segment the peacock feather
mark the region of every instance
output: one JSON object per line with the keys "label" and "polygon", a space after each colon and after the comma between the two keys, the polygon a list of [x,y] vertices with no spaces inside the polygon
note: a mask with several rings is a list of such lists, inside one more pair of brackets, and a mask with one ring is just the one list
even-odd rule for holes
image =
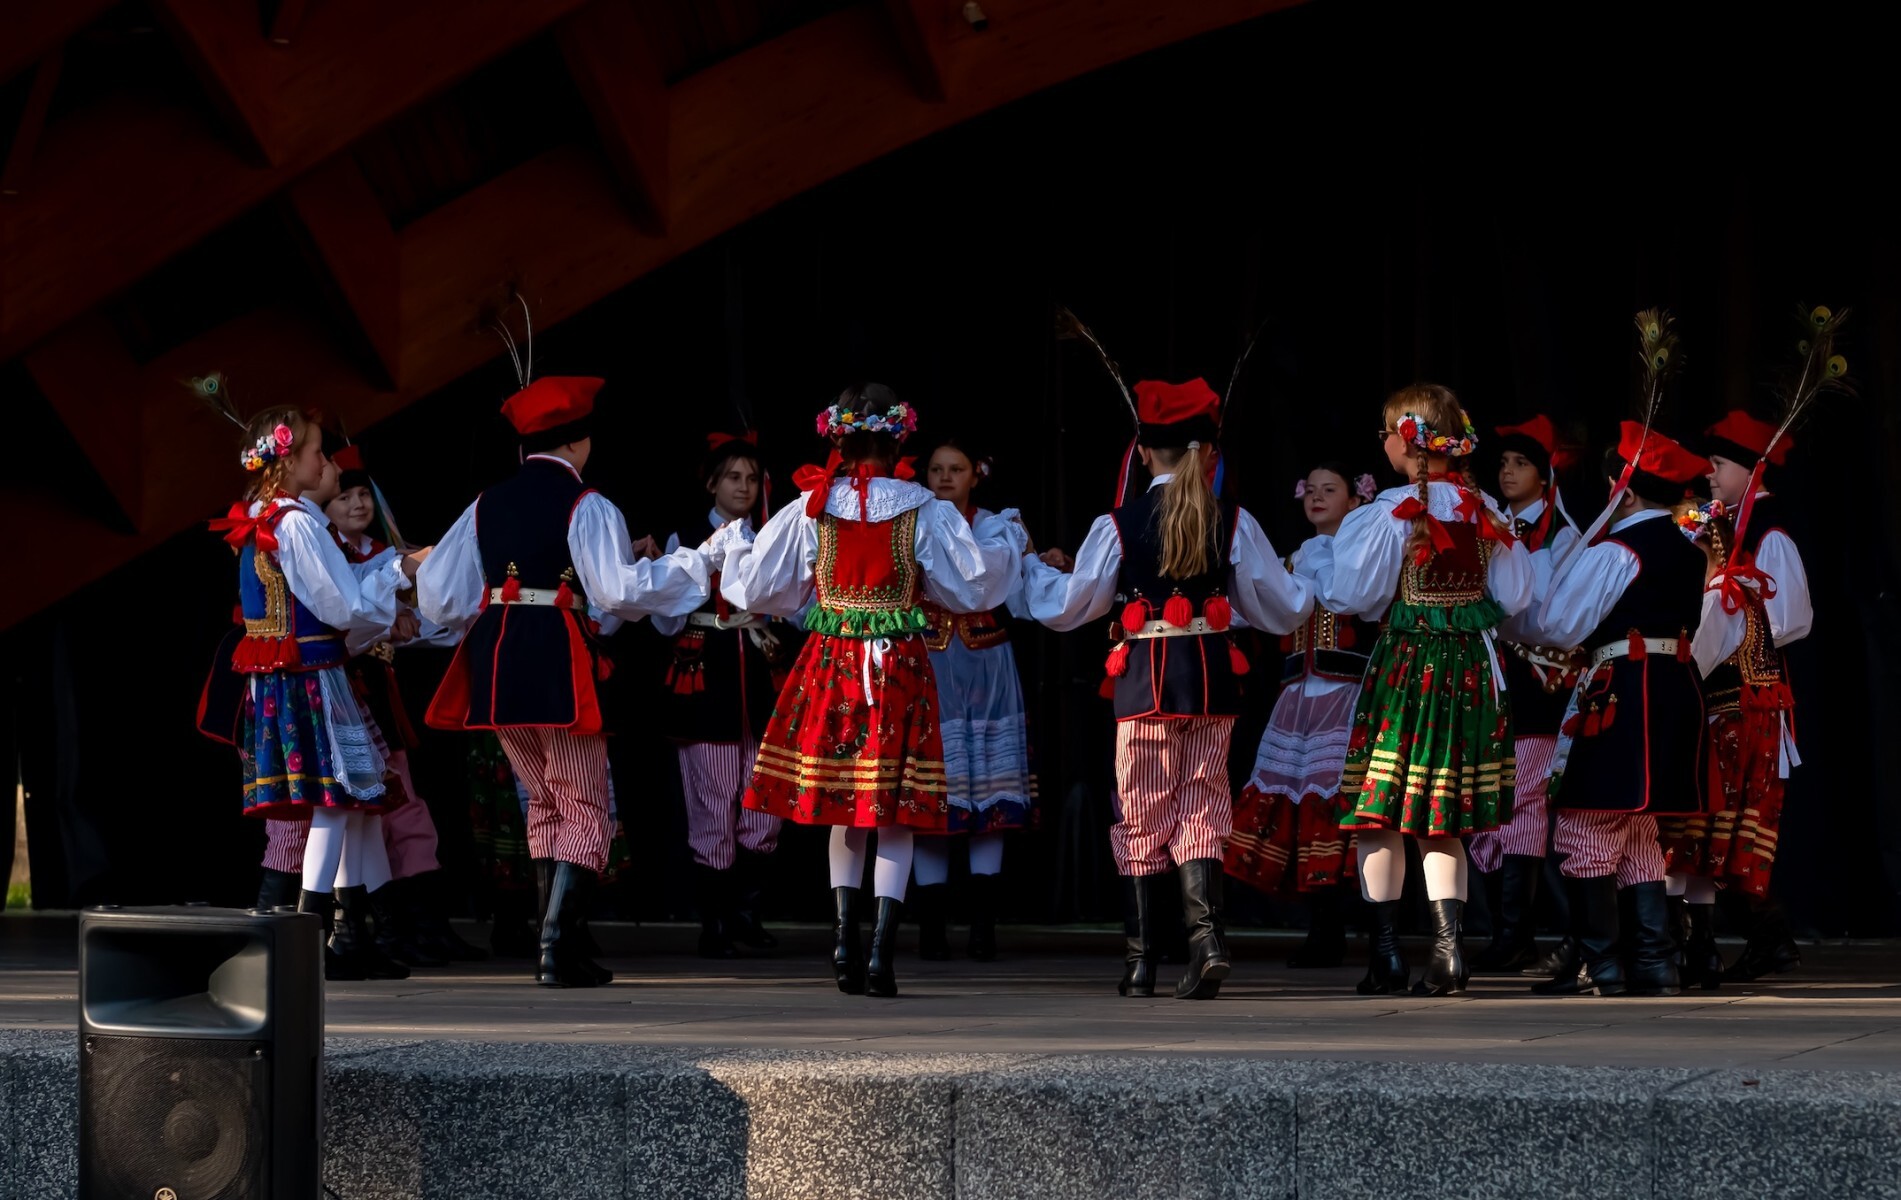
{"label": "peacock feather", "polygon": [[1091,330],[1067,307],[1058,305],[1055,315],[1055,335],[1060,340],[1080,339],[1090,346],[1118,388],[1133,419],[1139,427],[1140,421],[1133,395],[1118,366]]}

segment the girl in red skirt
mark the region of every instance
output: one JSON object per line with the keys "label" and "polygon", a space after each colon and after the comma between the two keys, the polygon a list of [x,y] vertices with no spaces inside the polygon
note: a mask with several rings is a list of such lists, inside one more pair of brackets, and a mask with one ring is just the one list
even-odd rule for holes
{"label": "girl in red skirt", "polygon": [[[949,811],[935,684],[926,644],[924,599],[957,613],[993,610],[1012,591],[1026,538],[1013,509],[970,523],[960,511],[910,479],[908,465],[899,463],[899,444],[916,428],[916,413],[881,384],[848,387],[816,423],[834,447],[825,468],[805,467],[795,477],[804,500],[779,512],[751,540],[742,522],[722,527],[707,546],[726,601],[738,609],[771,616],[804,612],[809,636],[766,726],[744,807],[803,824],[832,825],[830,861],[837,916],[833,971],[842,992],[895,996],[895,939],[912,858],[912,830],[943,833]],[[858,893],[873,829],[878,831],[874,879],[877,907],[870,959],[863,958],[858,937]]]}

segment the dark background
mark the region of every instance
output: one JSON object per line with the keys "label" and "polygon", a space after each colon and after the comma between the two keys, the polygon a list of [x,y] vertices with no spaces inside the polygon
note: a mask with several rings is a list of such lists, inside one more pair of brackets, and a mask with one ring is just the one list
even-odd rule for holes
{"label": "dark background", "polygon": [[[1893,400],[1901,337],[1901,261],[1889,195],[1866,182],[1886,168],[1885,99],[1857,66],[1876,20],[1775,5],[1744,16],[1631,5],[1526,8],[1317,2],[1134,61],[969,123],[818,190],[689,255],[535,340],[537,373],[604,374],[591,479],[626,509],[633,532],[664,534],[705,509],[693,470],[705,431],[756,421],[785,499],[791,467],[819,456],[810,417],[851,379],[879,378],[921,409],[924,434],[974,438],[998,463],[979,500],[1021,506],[1038,543],[1074,546],[1107,503],[1129,424],[1104,374],[1080,347],[1051,338],[1052,305],[1066,303],[1094,327],[1133,378],[1206,376],[1219,390],[1251,329],[1268,330],[1239,387],[1227,434],[1230,485],[1288,553],[1308,534],[1290,492],[1313,462],[1342,456],[1390,481],[1371,438],[1385,393],[1416,378],[1452,385],[1483,431],[1545,410],[1596,452],[1631,406],[1635,310],[1661,304],[1678,314],[1688,366],[1661,423],[1693,433],[1733,406],[1774,412],[1770,384],[1793,360],[1797,303],[1854,308],[1843,341],[1860,396],[1828,399],[1802,434],[1784,479],[1818,612],[1815,633],[1793,653],[1803,765],[1792,782],[1776,885],[1802,927],[1833,936],[1901,931],[1901,796],[1881,750],[1894,726],[1896,506],[1885,480],[1901,437]],[[213,534],[189,533],[0,638],[14,738],[29,789],[36,903],[242,901],[252,894],[262,829],[238,815],[235,762],[192,732],[193,704],[230,606],[230,556]],[[1040,754],[1044,828],[1016,838],[1007,866],[1012,914],[1026,919],[1099,919],[1114,912],[1106,847],[1110,714],[1096,694],[1104,643],[1098,630],[1059,636],[1019,625],[1017,645]],[[361,435],[407,536],[433,539],[480,489],[513,469],[513,442],[494,412],[513,382],[504,359]],[[616,783],[637,866],[620,904],[637,918],[676,913],[685,841],[670,751],[642,727],[641,710],[660,701],[658,641],[643,625],[618,636]],[[437,736],[417,765],[453,870],[467,867],[458,746]],[[775,903],[786,916],[819,910],[822,832],[789,833]],[[1236,732],[1237,769],[1250,760],[1272,693],[1269,665]],[[415,651],[405,672],[412,706],[425,705],[441,657]],[[1605,486],[1588,470],[1567,482],[1572,515],[1588,523]],[[11,586],[30,586],[31,564],[11,563]]]}

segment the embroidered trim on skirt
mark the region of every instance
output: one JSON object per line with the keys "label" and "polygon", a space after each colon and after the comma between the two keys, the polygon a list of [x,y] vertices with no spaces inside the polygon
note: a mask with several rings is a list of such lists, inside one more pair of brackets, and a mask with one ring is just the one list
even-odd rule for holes
{"label": "embroidered trim on skirt", "polygon": [[1286,686],[1277,698],[1259,746],[1253,772],[1248,787],[1264,795],[1278,795],[1297,802],[1311,795],[1329,799],[1338,793],[1345,764],[1359,689],[1351,681],[1306,678]]}
{"label": "embroidered trim on skirt", "polygon": [[1299,893],[1316,891],[1358,877],[1354,855],[1355,835],[1339,828],[1339,806],[1331,799],[1312,794],[1299,803],[1281,793],[1263,793],[1250,784],[1234,802],[1233,823],[1224,858],[1225,873],[1264,892],[1275,892],[1288,883]]}
{"label": "embroidered trim on skirt", "polygon": [[1778,847],[1786,784],[1781,772],[1782,723],[1779,710],[1742,708],[1712,716],[1706,730],[1707,813],[1685,817],[1658,817],[1658,829],[1669,872],[1712,878],[1759,898],[1767,895]]}
{"label": "embroidered trim on skirt", "polygon": [[898,825],[940,833],[948,827],[949,805],[936,685],[924,639],[916,633],[892,638],[862,639],[815,633],[807,639],[766,728],[744,806],[800,823],[865,827]]}
{"label": "embroidered trim on skirt", "polygon": [[1031,771],[1027,721],[1019,675],[1009,643],[974,650],[954,636],[946,649],[930,651],[930,663],[937,682],[938,718],[946,775],[949,833],[991,832],[1032,827],[1037,784]]}
{"label": "embroidered trim on skirt", "polygon": [[1391,829],[1417,837],[1450,837],[1496,829],[1512,809],[1516,770],[1507,693],[1493,686],[1492,655],[1481,632],[1414,627],[1386,629],[1376,644],[1361,690],[1341,790],[1345,810],[1341,828]]}
{"label": "embroidered trim on skirt", "polygon": [[242,767],[244,813],[250,817],[307,820],[311,810],[320,807],[382,812],[402,800],[386,795],[384,760],[342,667],[328,667],[315,671],[252,674],[241,708],[239,750]]}

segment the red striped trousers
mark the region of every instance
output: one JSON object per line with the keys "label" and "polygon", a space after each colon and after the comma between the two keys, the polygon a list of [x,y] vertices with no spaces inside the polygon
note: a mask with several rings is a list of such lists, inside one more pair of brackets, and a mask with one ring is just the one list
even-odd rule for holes
{"label": "red striped trousers", "polygon": [[1552,852],[1562,857],[1562,872],[1565,877],[1583,879],[1615,874],[1619,888],[1665,879],[1665,864],[1655,817],[1647,814],[1570,809],[1559,809],[1552,840]]}
{"label": "red striped trousers", "polygon": [[529,794],[526,832],[531,857],[566,861],[600,872],[606,868],[612,829],[609,807],[608,759],[605,738],[599,734],[577,735],[563,728],[518,727],[495,730],[516,778]]}
{"label": "red striped trousers", "polygon": [[753,853],[768,854],[775,850],[782,820],[769,814],[744,808],[740,801],[752,774],[758,743],[683,743],[677,749],[686,806],[688,843],[695,862],[721,871],[734,865],[737,845]]}
{"label": "red striped trousers", "polygon": [[1111,831],[1112,848],[1119,873],[1136,877],[1162,873],[1172,865],[1198,859],[1222,859],[1232,824],[1232,798],[1229,788],[1227,758],[1233,717],[1156,718],[1146,717],[1118,721],[1116,737],[1117,819]]}
{"label": "red striped trousers", "polygon": [[1476,834],[1469,840],[1468,851],[1472,866],[1485,873],[1499,870],[1506,855],[1545,857],[1550,834],[1547,798],[1547,792],[1556,750],[1556,736],[1522,736],[1515,740],[1516,778],[1513,809],[1506,823],[1499,830]]}

